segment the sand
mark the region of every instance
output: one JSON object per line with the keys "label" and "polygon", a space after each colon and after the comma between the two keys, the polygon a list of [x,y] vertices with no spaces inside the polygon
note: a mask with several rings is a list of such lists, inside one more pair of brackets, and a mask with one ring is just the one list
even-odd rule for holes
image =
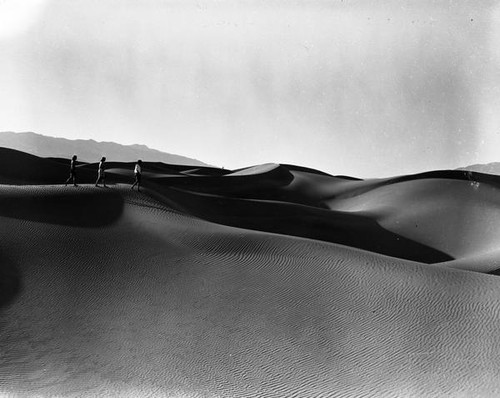
{"label": "sand", "polygon": [[[500,277],[491,274],[500,268],[496,241],[500,224],[497,212],[499,177],[443,171],[388,179],[361,180],[331,176],[314,170],[288,165],[263,165],[236,171],[145,163],[144,192],[130,191],[133,163],[109,163],[108,189],[94,187],[97,164],[79,165],[79,188],[61,184],[67,177],[68,161],[39,158],[2,148],[0,155],[0,394],[4,396],[71,397],[119,396],[178,397],[376,397],[500,396]],[[18,163],[20,168],[2,167]]]}

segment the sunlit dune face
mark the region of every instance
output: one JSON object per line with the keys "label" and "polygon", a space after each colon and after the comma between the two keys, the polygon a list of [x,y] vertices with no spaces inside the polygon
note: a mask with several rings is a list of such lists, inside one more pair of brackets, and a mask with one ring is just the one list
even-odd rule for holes
{"label": "sunlit dune face", "polygon": [[39,16],[43,7],[48,2],[45,0],[25,0],[21,1],[11,0],[0,0],[0,40],[3,39],[13,37],[26,31],[31,26],[32,26]]}

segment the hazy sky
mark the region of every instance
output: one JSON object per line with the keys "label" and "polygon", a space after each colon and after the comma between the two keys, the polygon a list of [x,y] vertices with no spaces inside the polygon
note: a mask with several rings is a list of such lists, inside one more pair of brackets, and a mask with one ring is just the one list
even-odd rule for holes
{"label": "hazy sky", "polygon": [[291,163],[315,168],[331,173],[367,177],[379,177],[500,160],[500,3],[491,1],[369,0],[362,1],[266,0],[259,1],[217,0],[0,0],[0,130],[37,132],[46,135],[141,144],[233,169],[268,162]]}

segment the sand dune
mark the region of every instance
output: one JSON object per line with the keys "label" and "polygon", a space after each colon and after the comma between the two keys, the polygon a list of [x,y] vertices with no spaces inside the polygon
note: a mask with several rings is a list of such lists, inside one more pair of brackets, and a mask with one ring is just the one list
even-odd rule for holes
{"label": "sand dune", "polygon": [[490,176],[445,172],[362,181],[289,165],[264,165],[236,171],[145,163],[145,193],[130,191],[133,163],[110,163],[108,173],[111,188],[94,188],[96,164],[81,164],[79,188],[62,186],[69,165],[62,160],[38,158],[3,149],[0,158],[0,393],[7,396],[304,397],[499,396],[500,365],[500,277],[486,274],[500,268],[496,244],[498,180]]}

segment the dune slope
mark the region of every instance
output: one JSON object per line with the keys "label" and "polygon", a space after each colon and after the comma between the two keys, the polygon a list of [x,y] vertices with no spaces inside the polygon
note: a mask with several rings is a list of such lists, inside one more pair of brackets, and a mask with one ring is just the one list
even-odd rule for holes
{"label": "dune slope", "polygon": [[[0,394],[10,396],[292,397],[365,397],[497,396],[500,392],[500,336],[500,277],[450,268],[450,263],[464,269],[468,255],[483,265],[495,254],[488,251],[494,241],[487,239],[461,252],[450,243],[444,245],[425,210],[415,204],[429,195],[444,206],[446,189],[451,189],[453,200],[473,206],[478,194],[484,208],[495,194],[494,184],[472,188],[469,182],[448,174],[443,180],[413,175],[403,181],[378,180],[362,181],[329,176],[307,169],[270,165],[232,173],[177,170],[159,164],[146,170],[145,193],[132,192],[127,184],[117,183],[107,190],[82,183],[78,188],[47,184],[0,185]],[[391,246],[419,244],[450,250],[457,258],[434,266],[350,247],[360,233]],[[289,226],[306,222],[309,214],[319,215],[297,235],[316,229],[348,232],[353,220],[360,220],[344,245],[310,237],[294,236],[282,228],[278,233],[268,232],[277,224]],[[130,165],[116,163],[109,173],[109,179],[130,181]],[[409,229],[405,209],[422,219],[425,239]],[[444,210],[431,216],[447,223],[451,218]],[[251,230],[245,226],[250,218],[257,218]],[[38,168],[51,161],[42,159]],[[287,190],[292,200],[285,202]],[[245,177],[250,177],[245,191]]]}
{"label": "dune slope", "polygon": [[150,185],[159,200],[168,200],[173,207],[204,219],[228,225],[337,243],[399,258],[432,264],[441,263],[454,267],[453,260],[476,259],[469,269],[484,272],[495,272],[499,263],[480,261],[499,246],[500,219],[498,210],[500,203],[500,177],[457,171],[440,171],[387,179],[359,180],[330,176],[307,169],[281,165],[267,166],[210,178],[161,175],[151,178]]}

